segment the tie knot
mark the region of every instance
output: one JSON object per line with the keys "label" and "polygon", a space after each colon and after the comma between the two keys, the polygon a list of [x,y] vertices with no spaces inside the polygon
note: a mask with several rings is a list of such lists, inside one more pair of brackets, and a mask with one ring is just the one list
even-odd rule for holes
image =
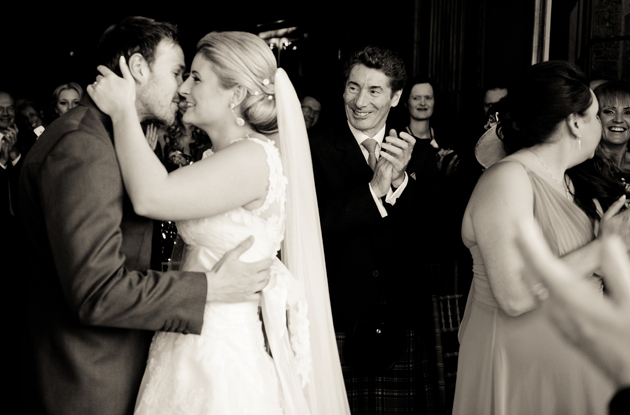
{"label": "tie knot", "polygon": [[360,144],[362,145],[367,149],[370,154],[374,154],[376,149],[377,143],[378,145],[377,141],[371,138],[367,138]]}

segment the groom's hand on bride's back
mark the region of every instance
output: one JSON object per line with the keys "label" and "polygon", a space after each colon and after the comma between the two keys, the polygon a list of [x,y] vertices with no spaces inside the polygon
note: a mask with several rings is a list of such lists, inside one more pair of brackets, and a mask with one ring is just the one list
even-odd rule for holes
{"label": "groom's hand on bride's back", "polygon": [[270,268],[273,262],[273,258],[265,259],[257,262],[249,263],[240,261],[239,257],[253,245],[255,237],[251,236],[236,246],[233,250],[227,252],[214,266],[211,271],[206,273],[208,282],[207,297],[207,301],[230,302],[242,302],[252,300],[258,298],[262,289],[267,285],[270,274]]}

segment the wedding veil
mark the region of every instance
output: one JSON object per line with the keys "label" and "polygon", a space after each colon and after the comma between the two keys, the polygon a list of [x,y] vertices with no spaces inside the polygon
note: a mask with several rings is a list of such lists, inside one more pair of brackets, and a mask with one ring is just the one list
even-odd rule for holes
{"label": "wedding veil", "polygon": [[340,363],[332,319],[322,240],[309,143],[299,100],[291,82],[283,69],[279,68],[276,73],[275,82],[275,89],[279,135],[279,145],[285,174],[288,178],[287,193],[285,238],[282,247],[282,261],[295,277],[303,281],[308,307],[308,316],[313,367],[310,380],[305,389],[312,415],[335,415],[350,414]]}

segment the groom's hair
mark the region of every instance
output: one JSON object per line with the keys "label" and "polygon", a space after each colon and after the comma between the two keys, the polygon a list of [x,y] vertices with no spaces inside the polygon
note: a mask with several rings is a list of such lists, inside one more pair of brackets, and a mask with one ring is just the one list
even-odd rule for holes
{"label": "groom's hair", "polygon": [[136,53],[140,53],[151,67],[155,60],[155,52],[159,43],[163,40],[169,40],[176,44],[179,44],[179,34],[176,26],[166,22],[158,22],[150,18],[135,16],[129,16],[112,25],[106,29],[101,38],[97,47],[97,65],[104,65],[120,76],[119,60],[122,55],[129,63],[129,57]]}

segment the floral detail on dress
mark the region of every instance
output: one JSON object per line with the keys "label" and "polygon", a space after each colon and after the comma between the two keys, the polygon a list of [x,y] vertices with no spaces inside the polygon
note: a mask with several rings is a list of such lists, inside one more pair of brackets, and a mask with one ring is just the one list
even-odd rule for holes
{"label": "floral detail on dress", "polygon": [[289,311],[289,329],[291,336],[291,345],[295,356],[297,371],[300,378],[303,389],[310,381],[311,369],[313,364],[312,359],[308,314],[308,306],[306,301],[300,299]]}
{"label": "floral detail on dress", "polygon": [[[281,415],[287,411],[307,415],[308,410],[287,408],[282,394],[291,393],[293,407],[298,408],[296,402],[305,400],[299,383],[306,384],[312,366],[306,302],[301,282],[276,260],[281,269],[273,274],[283,292],[272,298],[263,291],[263,299],[279,309],[278,317],[264,323],[267,334],[274,338],[290,335],[286,349],[271,349],[271,355],[288,357],[298,374],[287,388],[287,377],[280,375],[277,363],[266,351],[259,311],[259,300],[242,303],[207,303],[204,312],[204,324],[200,335],[160,332],[154,336],[135,414],[167,415],[180,414],[188,415],[254,413],[258,415]],[[265,149],[269,175],[269,187],[262,206],[252,211],[240,207],[212,217],[177,222],[178,231],[187,245],[183,270],[207,272],[227,252],[251,235],[255,238],[254,245],[239,258],[246,263],[276,256],[284,236],[285,210],[287,180],[284,175],[279,152],[272,141],[247,137]],[[204,160],[214,154],[211,149],[203,153]],[[288,329],[286,319],[286,309],[290,309]]]}

